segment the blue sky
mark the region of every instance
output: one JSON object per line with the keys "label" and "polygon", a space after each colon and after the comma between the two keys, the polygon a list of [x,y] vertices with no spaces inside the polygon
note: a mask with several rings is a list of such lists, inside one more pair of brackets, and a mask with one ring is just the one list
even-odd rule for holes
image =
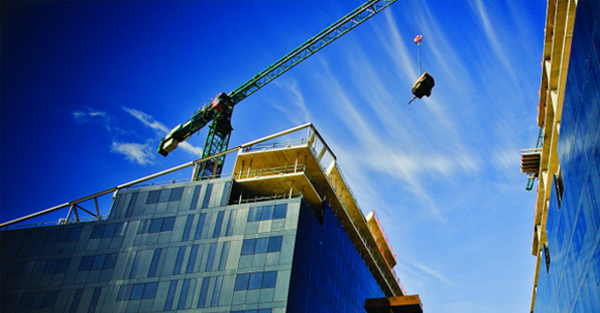
{"label": "blue sky", "polygon": [[[538,131],[536,120],[546,5],[545,1],[413,1],[396,3],[240,103],[234,111],[231,147],[307,122],[313,122],[332,149],[364,213],[375,209],[397,256],[396,270],[408,294],[420,294],[426,312],[525,312],[529,310],[536,259],[531,254],[535,193],[525,191],[526,176],[519,173],[520,149],[534,147]],[[205,130],[165,158],[155,152],[158,142],[170,128],[187,120],[197,108],[220,92],[229,92],[364,2],[348,1],[49,2],[2,2],[1,133],[1,194],[0,221],[4,222],[121,184],[197,158],[205,139]],[[410,88],[419,75],[417,49],[412,38],[422,32],[422,67],[437,80],[431,97],[406,105],[411,97]],[[63,215],[43,218],[54,221]]]}

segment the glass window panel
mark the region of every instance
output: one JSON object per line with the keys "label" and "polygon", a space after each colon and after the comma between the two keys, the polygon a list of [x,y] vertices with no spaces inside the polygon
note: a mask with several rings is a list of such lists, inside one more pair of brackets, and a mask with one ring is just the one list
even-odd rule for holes
{"label": "glass window panel", "polygon": [[28,309],[33,299],[34,295],[33,293],[27,293],[29,294],[24,294],[22,295],[17,309],[20,310],[24,310]]}
{"label": "glass window panel", "polygon": [[116,265],[117,260],[118,256],[118,253],[113,253],[115,254],[107,254],[103,265],[103,268],[106,269],[114,268]]}
{"label": "glass window panel", "polygon": [[273,215],[273,206],[264,206],[266,207],[262,207],[261,212],[260,220],[268,220],[272,219]]}
{"label": "glass window panel", "polygon": [[144,288],[145,284],[137,284],[133,285],[130,296],[130,300],[134,300],[141,299],[143,295],[144,291]]}
{"label": "glass window panel", "polygon": [[263,275],[262,271],[258,273],[251,273],[250,276],[248,287],[249,290],[256,289],[260,289],[262,285]]}
{"label": "glass window panel", "polygon": [[223,245],[220,258],[218,270],[224,270],[226,266],[229,250],[230,242],[228,241],[229,242],[224,242]]}
{"label": "glass window panel", "polygon": [[145,299],[150,299],[155,297],[157,289],[158,283],[159,282],[153,282],[151,283],[146,283],[145,285],[144,292],[142,298]]}
{"label": "glass window panel", "polygon": [[70,258],[62,258],[64,259],[59,259],[55,269],[54,273],[65,273],[67,269],[70,262]]}
{"label": "glass window panel", "polygon": [[169,199],[169,201],[179,201],[181,200],[184,189],[184,187],[179,187],[181,188],[176,188],[172,189]]}
{"label": "glass window panel", "polygon": [[127,222],[123,222],[125,223],[116,223],[116,227],[115,231],[114,236],[121,237],[119,236],[124,236],[127,224]]}
{"label": "glass window panel", "polygon": [[268,271],[270,272],[265,272],[263,277],[262,288],[274,288],[276,283],[277,275],[277,271]]}
{"label": "glass window panel", "polygon": [[226,182],[223,189],[222,196],[220,204],[221,208],[222,207],[227,205],[228,198],[229,196],[231,185],[231,181],[227,181],[229,182]]}
{"label": "glass window panel", "polygon": [[256,242],[256,239],[247,239],[243,241],[241,255],[249,255],[254,253],[255,246]]}
{"label": "glass window panel", "polygon": [[200,239],[203,231],[206,218],[206,213],[204,213],[200,215],[199,220],[197,224],[197,227],[196,232],[194,238],[195,240]]}
{"label": "glass window panel", "polygon": [[137,200],[138,193],[136,190],[136,192],[132,194],[131,198],[126,211],[125,213],[125,217],[130,217],[132,213],[134,207]]}
{"label": "glass window panel", "polygon": [[148,233],[156,233],[161,231],[163,220],[162,218],[158,218],[156,219],[152,219],[150,225],[150,227]]}
{"label": "glass window panel", "polygon": [[106,225],[97,225],[95,226],[94,227],[92,233],[90,237],[90,239],[92,239],[101,238],[104,231]]}
{"label": "glass window panel", "polygon": [[129,277],[130,279],[135,278],[138,269],[140,258],[141,253],[138,250],[135,255],[131,270],[130,269]]}
{"label": "glass window panel", "polygon": [[185,253],[186,248],[187,247],[183,246],[179,248],[179,249],[176,261],[173,272],[173,275],[179,274],[181,271],[181,269]]}
{"label": "glass window panel", "polygon": [[165,190],[161,190],[158,202],[161,203],[168,202],[169,199],[172,191],[172,189],[163,189]]}
{"label": "glass window panel", "polygon": [[249,279],[250,274],[238,274],[236,278],[236,281],[234,289],[236,291],[242,290],[246,290],[248,289],[248,285]]}
{"label": "glass window panel", "polygon": [[76,292],[73,302],[70,309],[69,313],[76,313],[78,307],[83,293],[83,289],[78,289]]}
{"label": "glass window panel", "polygon": [[94,260],[94,256],[85,256],[87,257],[83,257],[81,262],[80,264],[79,271],[87,271],[91,269]]}
{"label": "glass window panel", "polygon": [[103,238],[106,238],[113,237],[117,226],[116,224],[107,224],[102,235]]}
{"label": "glass window panel", "polygon": [[47,274],[54,273],[55,270],[57,265],[58,261],[57,259],[52,259],[47,261],[43,271],[43,274]]}
{"label": "glass window panel", "polygon": [[71,242],[78,241],[82,228],[72,228],[69,233],[69,235],[67,239],[67,242]]}
{"label": "glass window panel", "polygon": [[160,249],[155,249],[153,255],[150,266],[148,274],[148,277],[153,277],[156,275],[156,271],[162,249],[158,248]]}
{"label": "glass window panel", "polygon": [[50,243],[54,243],[58,234],[58,230],[51,230],[46,233],[46,234],[44,242],[46,244]]}
{"label": "glass window panel", "polygon": [[233,234],[234,226],[236,218],[237,210],[231,210],[230,213],[227,226],[226,235],[227,236],[232,236]]}
{"label": "glass window panel", "polygon": [[192,273],[194,270],[197,254],[199,246],[197,245],[193,245],[191,251],[188,261],[186,271],[186,273]]}
{"label": "glass window panel", "polygon": [[213,184],[208,184],[206,188],[206,190],[202,206],[201,208],[207,208],[209,204],[211,195],[212,194]]}
{"label": "glass window panel", "polygon": [[147,228],[149,220],[142,220],[139,225],[138,229],[137,234],[143,234],[147,232]]}
{"label": "glass window panel", "polygon": [[283,236],[277,236],[275,237],[270,237],[269,240],[267,251],[268,252],[276,252],[281,251],[282,237]]}
{"label": "glass window panel", "polygon": [[101,293],[102,287],[97,287],[94,292],[92,300],[89,308],[88,313],[94,313],[99,299]]}
{"label": "glass window panel", "polygon": [[269,238],[267,237],[263,238],[260,238],[256,239],[256,243],[255,252],[253,252],[257,254],[260,253],[266,253],[267,251],[268,244]]}
{"label": "glass window panel", "polygon": [[281,219],[286,217],[287,208],[287,204],[278,204],[280,205],[275,205],[273,215],[273,219]]}
{"label": "glass window panel", "polygon": [[128,300],[130,296],[131,292],[131,285],[121,285],[119,291],[117,295],[117,301],[119,301]]}
{"label": "glass window panel", "polygon": [[58,234],[57,238],[56,238],[55,242],[64,242],[67,240],[69,233],[70,230],[68,229],[61,229]]}
{"label": "glass window panel", "polygon": [[[20,274],[22,270],[24,263],[20,262],[19,263],[15,263],[11,264],[10,270],[7,277],[9,278],[18,277]],[[600,250],[600,249],[598,250],[599,252]],[[5,265],[6,267],[6,264]]]}
{"label": "glass window panel", "polygon": [[219,276],[215,278],[217,279],[216,280],[213,295],[211,303],[211,307],[212,307],[218,306],[222,284],[223,276]]}
{"label": "glass window panel", "polygon": [[94,261],[91,268],[92,270],[101,269],[102,269],[105,259],[106,255],[97,255],[96,257],[95,255]]}
{"label": "glass window panel", "polygon": [[259,309],[257,313],[271,313],[272,311],[272,309]]}
{"label": "glass window panel", "polygon": [[195,186],[192,198],[191,207],[190,205],[190,210],[195,210],[197,207],[198,200],[202,185],[199,185]]}
{"label": "glass window panel", "polygon": [[220,212],[218,212],[216,222],[215,228],[213,234],[213,238],[216,238],[220,236],[223,221],[224,213],[226,212],[222,211]]}
{"label": "glass window panel", "polygon": [[194,215],[188,215],[186,220],[186,224],[185,225],[184,230],[181,241],[187,241],[189,238],[189,234],[190,234],[193,221]]}
{"label": "glass window panel", "polygon": [[188,291],[189,291],[190,279],[185,279],[183,284],[177,309],[185,309],[185,304],[187,299]]}
{"label": "glass window panel", "polygon": [[41,308],[45,295],[45,293],[35,293],[33,298],[29,306],[29,309],[34,309]]}
{"label": "glass window panel", "polygon": [[176,280],[172,280],[174,281],[171,281],[165,304],[164,310],[166,311],[170,311],[172,309],[172,305],[173,303],[177,285],[177,281]]}
{"label": "glass window panel", "polygon": [[205,271],[212,271],[213,267],[214,261],[217,245],[217,243],[212,243],[210,247],[208,258],[206,266]]}
{"label": "glass window panel", "polygon": [[197,307],[200,308],[201,308],[205,307],[206,303],[207,296],[210,279],[210,277],[205,277],[204,279],[203,277],[202,283],[201,290]]}
{"label": "glass window panel", "polygon": [[58,292],[54,291],[55,292],[50,292],[46,293],[44,300],[41,307],[44,308],[54,307],[58,294]]}
{"label": "glass window panel", "polygon": [[260,213],[261,209],[260,207],[252,207],[254,208],[250,208],[248,216],[247,222],[253,222],[258,221],[260,217]]}
{"label": "glass window panel", "polygon": [[176,217],[174,216],[172,217],[168,217],[163,219],[163,221],[160,232],[167,231],[171,231],[174,229],[174,225]]}
{"label": "glass window panel", "polygon": [[156,190],[154,191],[150,191],[147,199],[146,204],[157,204],[160,196],[160,190]]}

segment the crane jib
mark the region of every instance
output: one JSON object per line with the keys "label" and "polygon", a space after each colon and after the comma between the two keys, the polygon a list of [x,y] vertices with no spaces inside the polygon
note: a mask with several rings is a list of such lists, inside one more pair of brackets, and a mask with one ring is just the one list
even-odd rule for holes
{"label": "crane jib", "polygon": [[[398,0],[369,0],[351,12],[274,63],[235,90],[227,94],[221,93],[206,106],[199,110],[185,123],[176,127],[161,141],[158,151],[163,157],[176,148],[179,143],[185,140],[203,127],[209,122],[213,121],[219,116],[224,106],[231,115],[231,109],[238,103],[263,87],[295,66],[331,43],[343,35]],[[210,147],[204,147],[205,151],[213,150]]]}

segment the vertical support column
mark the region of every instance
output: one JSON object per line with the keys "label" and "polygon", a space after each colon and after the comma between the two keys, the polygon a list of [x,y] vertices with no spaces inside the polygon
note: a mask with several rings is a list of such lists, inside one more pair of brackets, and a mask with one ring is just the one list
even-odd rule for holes
{"label": "vertical support column", "polygon": [[96,215],[99,221],[100,219],[101,221],[101,217],[100,215],[98,202],[97,198],[98,197],[94,198],[96,211]]}
{"label": "vertical support column", "polygon": [[294,172],[295,173],[297,172],[298,162],[299,156],[299,152],[297,152],[297,156],[295,161]]}

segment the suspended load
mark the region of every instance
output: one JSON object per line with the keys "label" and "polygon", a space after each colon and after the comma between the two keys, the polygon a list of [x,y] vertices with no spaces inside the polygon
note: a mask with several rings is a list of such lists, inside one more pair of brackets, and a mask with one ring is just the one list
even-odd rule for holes
{"label": "suspended load", "polygon": [[419,78],[416,83],[412,86],[411,90],[414,96],[417,98],[421,99],[424,95],[428,97],[431,95],[431,91],[435,84],[433,78],[429,73],[425,72]]}

